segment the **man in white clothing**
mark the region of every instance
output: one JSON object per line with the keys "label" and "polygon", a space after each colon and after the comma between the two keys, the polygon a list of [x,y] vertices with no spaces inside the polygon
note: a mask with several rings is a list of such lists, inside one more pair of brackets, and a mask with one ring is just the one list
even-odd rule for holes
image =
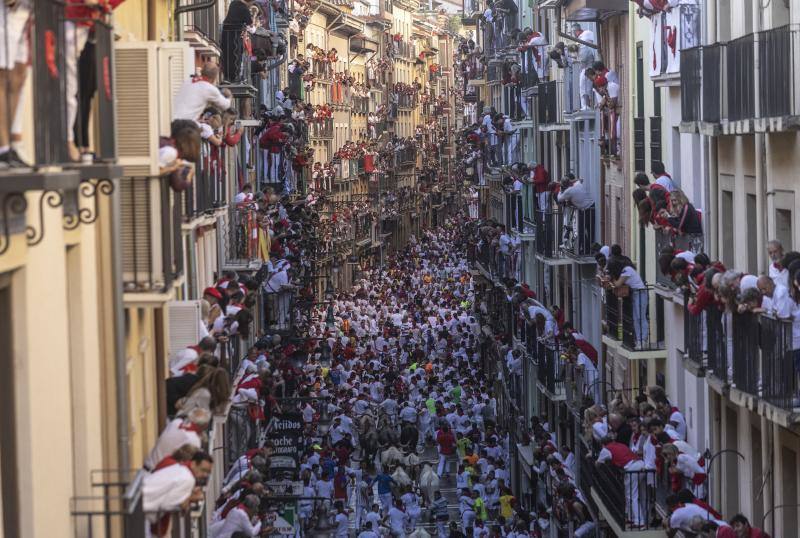
{"label": "man in white clothing", "polygon": [[227,89],[219,90],[214,84],[219,74],[219,67],[211,62],[207,62],[202,68],[200,76],[185,82],[178,91],[173,101],[173,120],[178,119],[197,121],[205,109],[212,104],[222,110],[228,110],[231,106],[231,92]]}
{"label": "man in white clothing", "polygon": [[211,414],[208,409],[200,408],[194,408],[186,419],[177,418],[169,422],[161,434],[144,463],[145,469],[153,469],[165,458],[169,456],[181,447],[187,444],[201,449],[201,436],[211,420]]}
{"label": "man in white clothing", "polygon": [[260,535],[262,523],[257,518],[260,501],[257,495],[251,494],[246,496],[241,504],[230,510],[225,518],[213,524],[209,529],[211,538],[230,538],[236,533],[241,533],[249,537],[256,537]]}

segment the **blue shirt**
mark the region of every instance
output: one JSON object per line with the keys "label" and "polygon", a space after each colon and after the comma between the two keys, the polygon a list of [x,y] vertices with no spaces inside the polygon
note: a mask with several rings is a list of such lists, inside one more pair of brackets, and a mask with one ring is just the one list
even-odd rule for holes
{"label": "blue shirt", "polygon": [[378,493],[382,494],[391,493],[391,486],[394,482],[393,478],[386,474],[380,474],[375,477],[374,482],[376,482],[378,486]]}

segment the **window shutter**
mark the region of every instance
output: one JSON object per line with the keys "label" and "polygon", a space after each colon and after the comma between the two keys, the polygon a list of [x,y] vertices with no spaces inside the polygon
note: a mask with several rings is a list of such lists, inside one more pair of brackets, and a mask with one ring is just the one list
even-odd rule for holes
{"label": "window shutter", "polygon": [[201,304],[199,300],[191,300],[189,301],[171,301],[167,303],[169,322],[169,356],[170,360],[174,359],[176,354],[187,347],[198,343],[201,338],[200,326],[201,320]]}
{"label": "window shutter", "polygon": [[124,176],[157,174],[158,130],[158,111],[156,107],[158,96],[158,85],[156,67],[157,42],[124,42],[115,45],[115,81],[117,108],[118,155],[120,164],[124,167]]}

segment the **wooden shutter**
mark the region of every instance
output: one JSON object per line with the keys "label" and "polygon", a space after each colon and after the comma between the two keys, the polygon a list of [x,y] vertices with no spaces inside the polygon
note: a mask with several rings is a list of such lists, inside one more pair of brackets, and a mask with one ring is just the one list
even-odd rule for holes
{"label": "wooden shutter", "polygon": [[192,300],[188,301],[171,301],[167,303],[169,322],[169,348],[168,353],[171,361],[175,356],[175,354],[189,346],[197,344],[201,337],[200,327],[201,319],[201,308],[199,300]]}

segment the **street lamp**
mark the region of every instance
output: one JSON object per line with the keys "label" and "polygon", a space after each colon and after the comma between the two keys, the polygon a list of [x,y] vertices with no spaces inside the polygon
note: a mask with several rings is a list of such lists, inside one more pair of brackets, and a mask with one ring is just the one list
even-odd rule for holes
{"label": "street lamp", "polygon": [[333,329],[335,325],[335,321],[332,302],[328,305],[325,322],[328,329]]}

